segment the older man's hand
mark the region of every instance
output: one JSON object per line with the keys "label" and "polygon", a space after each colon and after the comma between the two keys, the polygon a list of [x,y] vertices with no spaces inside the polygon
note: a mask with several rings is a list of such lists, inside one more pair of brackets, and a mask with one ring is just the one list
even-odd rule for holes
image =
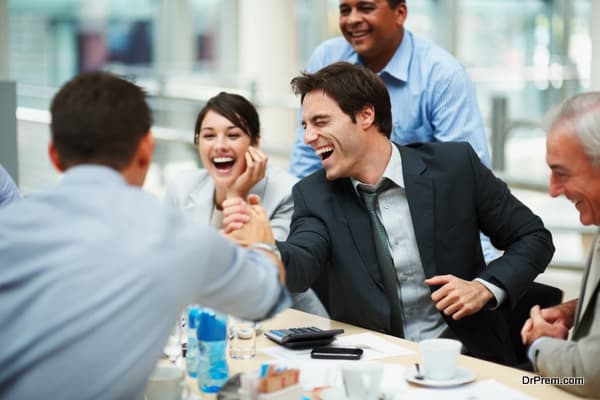
{"label": "older man's hand", "polygon": [[525,345],[529,345],[536,339],[542,336],[545,336],[562,339],[566,339],[568,335],[568,330],[573,326],[577,300],[573,300],[551,307],[542,309],[538,306],[534,306],[531,310],[530,317],[525,323],[521,331],[522,340]]}

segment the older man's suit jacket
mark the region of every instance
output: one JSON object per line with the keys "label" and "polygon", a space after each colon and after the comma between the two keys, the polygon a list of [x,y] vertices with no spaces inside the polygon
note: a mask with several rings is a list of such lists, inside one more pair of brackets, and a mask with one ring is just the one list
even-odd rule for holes
{"label": "older man's suit jacket", "polygon": [[571,340],[545,339],[537,346],[539,352],[534,360],[534,366],[541,375],[555,377],[584,377],[585,385],[563,385],[562,388],[570,392],[589,397],[600,398],[600,248],[597,240],[589,259],[585,273],[576,313]]}
{"label": "older man's suit jacket", "polygon": [[[508,297],[505,304],[510,307],[536,276],[545,269],[554,251],[550,233],[544,228],[542,221],[512,195],[506,185],[482,165],[468,143],[420,143],[407,146],[398,146],[401,154],[406,193],[419,252],[426,277],[449,274],[468,280],[480,277],[506,290]],[[321,169],[297,183],[293,191],[295,207],[287,242],[278,242],[287,271],[287,285],[292,290],[303,290],[311,286],[323,268],[328,272],[330,313],[332,318],[382,332],[390,332],[390,307],[379,272],[369,218],[365,207],[355,191],[349,178],[328,181]],[[497,312],[486,309],[458,321],[444,317],[452,330],[474,356],[505,363],[514,363],[515,359],[504,319]],[[489,236],[494,246],[505,251],[504,255],[486,266],[483,258],[479,235],[480,230]]]}

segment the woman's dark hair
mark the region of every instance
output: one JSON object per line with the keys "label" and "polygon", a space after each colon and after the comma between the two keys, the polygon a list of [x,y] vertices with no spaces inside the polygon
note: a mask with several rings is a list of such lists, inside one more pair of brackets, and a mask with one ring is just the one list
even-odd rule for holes
{"label": "woman's dark hair", "polygon": [[250,136],[251,142],[253,145],[260,136],[260,122],[258,113],[255,107],[244,97],[240,95],[224,92],[220,92],[219,94],[209,99],[198,115],[196,120],[194,132],[194,144],[198,144],[199,135],[202,123],[208,111],[213,111],[223,116]]}

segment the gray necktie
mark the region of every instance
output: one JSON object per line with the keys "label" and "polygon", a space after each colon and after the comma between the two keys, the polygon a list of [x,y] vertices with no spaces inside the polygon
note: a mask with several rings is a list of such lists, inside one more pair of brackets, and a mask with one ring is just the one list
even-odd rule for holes
{"label": "gray necktie", "polygon": [[386,179],[374,192],[368,191],[361,185],[358,186],[359,193],[364,202],[369,214],[378,263],[384,287],[385,293],[390,303],[391,319],[391,333],[395,336],[404,338],[401,307],[398,295],[398,288],[396,276],[396,272],[392,256],[389,250],[388,242],[388,238],[384,227],[377,215],[377,201],[379,194],[390,187],[390,183]]}

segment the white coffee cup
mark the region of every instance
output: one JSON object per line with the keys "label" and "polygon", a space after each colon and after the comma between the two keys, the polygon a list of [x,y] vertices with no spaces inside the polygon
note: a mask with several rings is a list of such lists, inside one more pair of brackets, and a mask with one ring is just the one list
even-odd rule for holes
{"label": "white coffee cup", "polygon": [[343,383],[348,400],[375,400],[379,397],[380,391],[380,387],[383,374],[383,364],[372,362],[354,362],[343,364],[341,368]]}
{"label": "white coffee cup", "polygon": [[456,340],[440,338],[441,339],[429,339],[419,342],[419,347],[421,366],[421,371],[427,379],[436,380],[446,380],[454,378],[457,373],[457,365],[458,359],[462,346],[461,342]]}
{"label": "white coffee cup", "polygon": [[189,397],[190,393],[191,393],[189,385],[185,382],[185,370],[174,365],[164,364],[159,364],[157,366],[148,380],[146,388],[146,400],[181,400]]}

